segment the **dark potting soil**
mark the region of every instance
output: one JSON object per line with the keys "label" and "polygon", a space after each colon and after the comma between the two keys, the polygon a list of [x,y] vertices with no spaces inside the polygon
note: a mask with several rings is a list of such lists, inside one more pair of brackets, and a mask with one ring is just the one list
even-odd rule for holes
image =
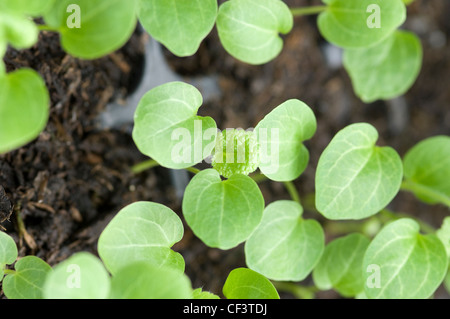
{"label": "dark potting soil", "polygon": [[[88,251],[95,254],[98,236],[114,215],[123,207],[135,201],[154,201],[168,206],[181,216],[181,204],[170,181],[168,170],[160,167],[135,175],[130,172],[130,166],[146,159],[136,148],[128,133],[120,130],[98,130],[94,120],[108,102],[123,98],[136,86],[142,66],[143,36],[136,33],[124,47],[113,54],[95,61],[83,61],[69,56],[60,48],[58,35],[42,32],[38,45],[27,51],[8,50],[5,60],[8,71],[24,67],[34,68],[42,75],[50,91],[51,107],[49,123],[37,140],[18,150],[0,156],[0,185],[5,189],[5,195],[0,194],[0,222],[11,213],[10,220],[1,223],[18,244],[20,256],[33,254],[54,265],[79,251]],[[450,135],[450,90],[450,2],[417,0],[408,9],[408,19],[404,27],[418,34],[424,47],[423,68],[416,82],[403,98],[364,104],[354,94],[349,77],[342,67],[331,62],[339,52],[328,45],[318,32],[315,16],[296,18],[294,29],[286,37],[283,52],[273,61],[261,66],[251,66],[235,60],[223,50],[215,28],[201,46],[197,54],[187,58],[177,58],[165,50],[166,58],[175,71],[187,79],[200,75],[217,77],[222,96],[204,104],[199,113],[214,117],[220,129],[253,127],[276,106],[294,97],[305,102],[314,110],[318,121],[318,129],[314,137],[305,143],[311,154],[309,167],[295,183],[305,207],[305,218],[316,218],[323,226],[328,240],[340,234],[335,222],[327,221],[314,211],[313,199],[315,169],[320,155],[337,131],[352,123],[368,121],[378,129],[380,137],[378,144],[393,146],[402,157],[407,150],[422,139],[439,134]],[[185,256],[186,271],[194,286],[219,294],[227,275],[232,269],[246,266],[242,245],[228,251],[208,248],[186,226],[184,238],[172,248]],[[401,192],[389,206],[390,210],[411,214],[437,228],[449,212],[447,208],[422,204],[411,195]],[[281,183],[265,181],[260,186],[267,204],[275,200],[290,198]],[[321,1],[292,0],[285,2],[292,6],[316,5]],[[317,298],[336,298],[334,292],[321,292]],[[435,296],[448,297],[442,287]],[[307,278],[306,285],[313,283]]]}

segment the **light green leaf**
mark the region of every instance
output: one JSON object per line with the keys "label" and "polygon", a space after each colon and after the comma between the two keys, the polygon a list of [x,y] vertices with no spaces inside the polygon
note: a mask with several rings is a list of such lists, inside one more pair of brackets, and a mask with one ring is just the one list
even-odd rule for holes
{"label": "light green leaf", "polygon": [[43,289],[43,295],[45,299],[102,299],[107,298],[110,288],[110,279],[108,273],[99,259],[90,253],[84,252],[76,253],[76,254],[55,266],[52,272],[48,273]]}
{"label": "light green leaf", "polygon": [[441,241],[434,235],[420,235],[419,226],[414,220],[405,218],[392,222],[383,228],[370,244],[364,256],[363,267],[366,277],[365,292],[368,298],[397,299],[408,299],[429,298],[442,282],[447,271],[448,260],[445,248]]}
{"label": "light green leaf", "polygon": [[13,12],[20,14],[25,14],[33,16],[39,16],[47,12],[52,6],[55,0],[31,0],[33,1],[25,0],[3,0],[0,3],[0,11],[4,11],[2,10]]}
{"label": "light green leaf", "polygon": [[293,26],[293,18],[289,9],[286,4],[279,0],[231,0],[225,2],[220,6],[217,21],[217,27],[219,36],[222,44],[228,53],[234,57],[244,62],[252,64],[263,64],[275,58],[281,52],[283,45],[283,41],[278,33],[286,34],[290,32]]}
{"label": "light green leaf", "polygon": [[7,152],[24,145],[35,139],[45,127],[48,119],[49,109],[49,95],[44,82],[38,73],[30,69],[20,69],[20,70],[10,73],[3,77],[0,77],[0,154]]}
{"label": "light green leaf", "polygon": [[400,188],[402,177],[402,166],[401,159],[394,149],[387,147],[374,146],[379,136],[377,130],[368,123],[356,123],[348,126],[337,133],[320,157],[316,173],[316,206],[319,212],[329,219],[362,219],[375,214],[385,207],[396,195]]}
{"label": "light green leaf", "polygon": [[427,203],[432,204],[442,203],[450,208],[450,136],[435,136],[421,141],[407,152],[403,160],[405,181],[402,186],[403,189],[412,191],[419,199]]}
{"label": "light green leaf", "polygon": [[326,10],[319,15],[318,22],[319,30],[326,40],[338,46],[345,48],[358,48],[371,46],[386,38],[400,26],[406,20],[406,8],[402,0],[329,0],[324,1],[328,6]]}
{"label": "light green leaf", "polygon": [[128,265],[119,270],[112,278],[111,285],[111,292],[109,298],[116,299],[192,299],[193,295],[192,290],[191,283],[188,277],[183,273],[171,268],[162,268],[146,262],[140,261]]}
{"label": "light green leaf", "polygon": [[76,57],[86,59],[95,59],[106,55],[120,48],[128,41],[136,27],[137,19],[137,0],[130,0],[126,1],[120,0],[58,0],[49,12],[44,15],[44,19],[49,26],[56,29],[60,32],[62,46],[66,52]]}
{"label": "light green leaf", "polygon": [[362,272],[362,265],[365,252],[370,242],[368,238],[358,233],[354,233],[346,236],[338,238],[330,242],[326,247],[323,255],[320,261],[313,271],[313,278],[317,287],[323,290],[327,290],[332,288],[339,292],[342,296],[349,297],[356,296],[364,290],[365,279]]}
{"label": "light green leaf", "polygon": [[220,297],[210,292],[206,291],[202,291],[202,288],[198,288],[194,290],[193,291],[193,299],[220,299]]}
{"label": "light green leaf", "polygon": [[7,46],[6,42],[2,42],[0,39],[0,78],[4,76],[6,71],[5,69],[5,65],[3,59],[4,56],[6,52]]}
{"label": "light green leaf", "polygon": [[228,180],[222,181],[218,172],[213,169],[206,169],[197,174],[190,182],[185,191],[182,207],[184,216],[188,225],[191,227],[195,235],[199,237],[207,246],[223,249],[229,249],[234,247],[246,240],[260,223],[264,208],[264,199],[256,183],[250,177],[239,174],[232,175]]}
{"label": "light green leaf", "polygon": [[304,103],[295,99],[291,99],[281,104],[264,117],[264,119],[258,123],[255,129],[260,147],[260,170],[269,178],[276,181],[290,181],[298,178],[305,169],[309,160],[309,152],[303,144],[304,141],[310,139],[315,133],[317,125],[313,111]]}
{"label": "light green leaf", "polygon": [[216,0],[140,0],[139,19],[145,30],[154,38],[166,46],[174,54],[181,57],[188,56],[195,54],[204,38],[209,34],[215,24],[218,6]]}
{"label": "light green leaf", "polygon": [[420,71],[422,63],[422,48],[419,38],[414,34],[410,32],[400,31],[396,31],[389,37],[377,44],[368,48],[356,49],[346,49],[344,52],[344,65],[352,80],[353,86],[356,93],[363,101],[368,103],[380,99],[390,99],[404,94],[414,83]]}
{"label": "light green leaf", "polygon": [[293,201],[280,200],[269,204],[264,211],[262,221],[247,241],[245,245],[245,253],[247,266],[251,269],[258,272],[270,279],[281,281],[301,281],[310,273],[320,259],[324,249],[324,234],[322,228],[318,222],[314,220],[304,220],[301,216],[303,212],[303,208],[297,203]]}
{"label": "light green leaf", "polygon": [[37,27],[34,22],[21,15],[16,13],[4,12],[0,12],[0,46],[5,46],[8,42],[15,48],[19,50],[29,48],[34,45],[37,41],[39,32]]}
{"label": "light green leaf", "polygon": [[3,282],[3,289],[6,297],[10,299],[43,299],[43,288],[47,275],[52,269],[48,264],[38,257],[32,256],[27,256],[18,260],[15,265],[15,272],[6,276]]}
{"label": "light green leaf", "polygon": [[1,231],[0,232],[0,281],[2,281],[4,273],[4,269],[5,265],[9,265],[14,263],[18,256],[18,252],[16,244],[14,240],[10,236],[5,233]]}
{"label": "light green leaf", "polygon": [[436,231],[436,234],[440,240],[441,240],[445,247],[447,252],[447,254],[450,259],[450,217],[445,217],[439,230]]}
{"label": "light green leaf", "polygon": [[114,276],[121,267],[136,261],[145,261],[153,264],[159,267],[173,267],[180,271],[184,271],[184,259],[180,254],[170,249],[174,244],[182,239],[184,231],[182,222],[178,216],[169,208],[161,204],[150,202],[135,202],[122,209],[111,221],[105,228],[100,236],[98,243],[98,252],[106,267]]}
{"label": "light green leaf", "polygon": [[139,103],[134,117],[135,125],[133,131],[133,137],[134,141],[141,152],[157,161],[162,166],[175,169],[187,168],[198,163],[211,154],[214,145],[217,132],[216,122],[211,117],[202,117],[196,115],[203,101],[200,93],[194,86],[181,82],[170,82],[157,87],[146,93]]}
{"label": "light green leaf", "polygon": [[280,299],[277,291],[271,282],[264,276],[250,269],[244,268],[238,268],[231,271],[227,278],[223,288],[223,294],[228,299]]}

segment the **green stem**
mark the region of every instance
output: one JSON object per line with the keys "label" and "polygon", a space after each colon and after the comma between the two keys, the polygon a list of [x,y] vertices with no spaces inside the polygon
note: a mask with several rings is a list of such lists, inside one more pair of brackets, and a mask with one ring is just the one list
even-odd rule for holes
{"label": "green stem", "polygon": [[51,27],[47,25],[37,25],[38,29],[41,31],[46,31],[59,32],[59,29]]}
{"label": "green stem", "polygon": [[152,159],[145,161],[137,164],[131,167],[131,169],[132,173],[137,174],[138,174],[146,170],[150,169],[154,167],[159,166],[159,163]]}
{"label": "green stem", "polygon": [[196,174],[200,172],[202,170],[193,167],[189,167],[184,169],[194,174]]}
{"label": "green stem", "polygon": [[401,185],[401,190],[406,191],[412,192],[419,195],[429,198],[433,200],[433,202],[438,202],[443,204],[450,208],[450,197],[447,196],[428,187],[408,180],[404,180]]}
{"label": "green stem", "polygon": [[300,204],[301,203],[299,195],[295,186],[292,182],[283,182],[288,192],[292,199],[293,200]]}
{"label": "green stem", "polygon": [[397,213],[385,208],[379,213],[384,216],[389,220],[387,221],[396,220],[402,218],[412,218],[417,222],[424,233],[430,234],[434,234],[437,230],[432,226],[425,222],[419,219],[416,219],[409,215],[404,213]]}
{"label": "green stem", "polygon": [[304,7],[290,8],[290,10],[293,16],[300,16],[309,15],[318,14],[326,10],[327,8],[327,6],[311,6],[309,7]]}
{"label": "green stem", "polygon": [[315,297],[315,293],[319,291],[318,287],[312,286],[306,287],[290,282],[273,282],[274,285],[277,290],[289,293],[300,299],[312,299]]}
{"label": "green stem", "polygon": [[16,271],[11,269],[4,269],[3,271],[5,275],[11,275],[16,273]]}

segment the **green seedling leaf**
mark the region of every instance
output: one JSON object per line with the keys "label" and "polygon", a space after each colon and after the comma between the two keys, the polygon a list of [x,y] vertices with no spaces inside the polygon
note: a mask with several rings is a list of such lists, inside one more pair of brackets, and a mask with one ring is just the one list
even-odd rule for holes
{"label": "green seedling leaf", "polygon": [[134,141],[141,152],[157,161],[162,166],[175,169],[187,168],[198,163],[211,154],[214,145],[217,132],[217,127],[213,118],[197,116],[197,112],[203,101],[201,94],[194,86],[181,82],[170,82],[157,87],[146,93],[141,100],[135,113],[133,135]]}
{"label": "green seedling leaf", "polygon": [[206,169],[197,174],[190,182],[185,191],[182,205],[183,213],[187,223],[192,229],[195,235],[199,237],[207,246],[223,249],[229,249],[234,247],[246,240],[260,223],[264,208],[264,199],[256,183],[250,177],[239,174],[232,175],[228,180],[222,181],[218,172],[213,169]]}
{"label": "green seedling leaf", "polygon": [[203,0],[199,1],[185,0],[140,0],[139,19],[145,30],[155,39],[163,44],[174,54],[181,57],[188,56],[195,54],[204,38],[209,34],[215,24],[218,6],[216,0]]}
{"label": "green seedling leaf", "polygon": [[214,150],[214,154],[212,160],[212,166],[224,177],[228,178],[235,174],[240,174],[247,175],[253,172],[258,168],[259,162],[259,147],[256,135],[253,131],[245,131],[241,129],[228,129],[218,133]]}
{"label": "green seedling leaf", "polygon": [[0,10],[0,46],[3,46],[5,51],[7,43],[9,43],[15,48],[19,50],[29,48],[37,42],[39,30],[34,22],[19,14],[12,12],[5,12],[2,10]]}
{"label": "green seedling leaf", "polygon": [[293,201],[280,200],[269,204],[264,211],[262,221],[247,241],[245,245],[245,253],[247,266],[251,269],[273,280],[284,281],[301,281],[310,273],[320,259],[324,249],[324,234],[322,228],[318,222],[314,220],[304,220],[301,216],[303,212],[303,208],[297,203]]}
{"label": "green seedling leaf", "polygon": [[43,287],[48,273],[52,271],[52,268],[40,258],[33,256],[27,256],[18,260],[15,265],[15,272],[7,275],[3,281],[3,288],[5,296],[10,299],[43,299]]}
{"label": "green seedling leaf", "polygon": [[0,154],[7,152],[22,146],[34,140],[41,132],[45,127],[48,119],[49,109],[49,95],[47,89],[43,80],[38,73],[30,69],[20,69],[20,70],[10,73],[0,78]]}
{"label": "green seedling leaf", "polygon": [[140,261],[128,265],[122,268],[112,277],[110,298],[115,299],[192,299],[193,295],[192,290],[191,283],[188,277],[184,274],[172,268],[162,268],[146,262]]}
{"label": "green seedling leaf", "polygon": [[43,295],[45,299],[103,299],[108,297],[110,286],[110,279],[108,274],[102,263],[98,258],[91,254],[86,252],[81,252],[76,254],[55,266],[52,272],[48,273],[43,289]]}
{"label": "green seedling leaf", "polygon": [[3,278],[5,265],[9,265],[14,263],[18,256],[18,252],[16,244],[14,240],[10,236],[5,233],[1,231],[0,232],[0,280],[1,282]]}
{"label": "green seedling leaf", "polygon": [[286,4],[279,0],[231,0],[225,2],[220,6],[217,21],[217,27],[220,40],[227,52],[237,59],[250,64],[263,64],[273,59],[281,52],[283,45],[283,41],[278,33],[286,34],[290,32],[293,26],[293,17],[289,9]]}
{"label": "green seedling leaf", "polygon": [[58,0],[51,9],[44,16],[46,23],[51,27],[59,31],[61,35],[61,40],[62,46],[66,52],[76,57],[86,59],[96,59],[108,54],[122,47],[131,36],[136,27],[137,19],[136,11],[137,9],[137,0],[131,0],[127,1],[119,0]]}
{"label": "green seedling leaf", "polygon": [[121,268],[133,262],[140,261],[146,261],[160,267],[166,266],[174,268],[181,272],[184,272],[184,259],[180,254],[170,249],[174,244],[182,239],[184,231],[182,222],[178,216],[169,208],[161,204],[150,202],[136,202],[125,207],[114,217],[101,234],[98,243],[98,252],[106,267],[113,275]]}
{"label": "green seedling leaf", "polygon": [[202,288],[198,288],[194,290],[193,291],[193,299],[220,299],[220,297],[210,292],[206,291],[202,291]]}
{"label": "green seedling leaf", "polygon": [[447,254],[450,258],[450,217],[445,217],[443,221],[440,229],[436,231],[436,234],[440,240],[441,240],[445,247],[447,252]]}
{"label": "green seedling leaf", "polygon": [[345,48],[358,48],[371,46],[386,38],[398,28],[406,20],[406,8],[402,0],[323,0],[328,6],[326,10],[319,15],[318,22],[319,30],[326,40],[338,46]]}
{"label": "green seedling leaf", "polygon": [[237,268],[230,272],[223,287],[223,294],[228,299],[280,299],[277,291],[271,282],[264,276],[250,269],[244,268]]}
{"label": "green seedling leaf", "polygon": [[356,93],[363,101],[369,103],[379,99],[390,99],[404,94],[414,83],[420,71],[422,63],[422,47],[419,38],[414,34],[410,32],[400,31],[396,31],[392,35],[373,46],[361,49],[346,49],[344,52],[344,65],[352,80],[353,86]]}
{"label": "green seedling leaf", "polygon": [[313,111],[304,103],[296,99],[292,99],[285,102],[277,107],[263,118],[256,126],[255,131],[257,135],[260,148],[260,170],[269,178],[276,181],[290,181],[298,178],[305,169],[309,160],[309,153],[303,142],[311,138],[315,133],[317,125]]}
{"label": "green seedling leaf", "polygon": [[435,204],[440,203],[450,207],[450,136],[435,136],[422,141],[409,150],[406,154],[403,160],[405,181],[403,184],[403,189],[407,189],[411,191],[421,200],[429,204]]}
{"label": "green seedling leaf", "polygon": [[4,42],[2,43],[1,39],[0,42],[0,78],[4,76],[5,74],[5,65],[3,61],[3,58],[6,52],[7,46],[8,45]]}
{"label": "green seedling leaf", "polygon": [[55,0],[35,0],[31,1],[27,0],[3,0],[0,3],[0,11],[7,11],[19,14],[31,15],[36,17],[41,15],[47,12],[52,6]]}
{"label": "green seedling leaf", "polygon": [[389,147],[381,147],[375,146],[378,136],[378,131],[368,123],[356,123],[348,126],[336,134],[319,159],[316,175],[316,206],[319,212],[329,219],[362,219],[377,213],[391,201],[399,191],[402,179],[402,162],[396,151]]}
{"label": "green seedling leaf", "polygon": [[368,298],[395,299],[408,299],[429,298],[442,282],[447,271],[448,259],[444,244],[434,235],[420,235],[419,226],[414,220],[405,218],[392,222],[383,228],[373,240],[367,249],[364,257],[363,268],[366,278],[365,293]]}
{"label": "green seedling leaf", "polygon": [[349,297],[354,297],[364,291],[365,279],[361,270],[365,252],[370,242],[368,238],[360,234],[355,233],[331,241],[326,247],[323,255],[313,272],[313,278],[317,287],[322,290],[334,289],[339,292],[342,296]]}

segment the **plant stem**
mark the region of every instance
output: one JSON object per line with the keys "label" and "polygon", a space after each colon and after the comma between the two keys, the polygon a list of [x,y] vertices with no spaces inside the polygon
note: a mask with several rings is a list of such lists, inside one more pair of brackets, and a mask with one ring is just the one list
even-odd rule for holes
{"label": "plant stem", "polygon": [[404,180],[401,185],[401,190],[406,191],[412,192],[416,194],[422,195],[425,197],[432,199],[433,201],[441,203],[445,205],[450,208],[450,197],[447,196],[428,187],[408,180]]}
{"label": "plant stem", "polygon": [[15,274],[16,271],[11,269],[4,269],[3,271],[5,275],[10,275]]}
{"label": "plant stem", "polygon": [[154,167],[159,166],[159,163],[152,159],[145,161],[137,164],[131,167],[131,171],[135,174],[138,174],[146,170],[150,169]]}
{"label": "plant stem", "polygon": [[51,27],[47,25],[37,25],[38,29],[41,31],[46,31],[59,32],[59,29]]}
{"label": "plant stem", "polygon": [[202,170],[193,167],[189,167],[184,169],[194,174],[196,174],[200,172]]}
{"label": "plant stem", "polygon": [[[381,215],[383,215],[389,219],[387,220],[396,220],[402,218],[413,218],[410,215],[402,213],[397,213],[385,208],[381,211],[380,212]],[[429,234],[434,234],[437,230],[432,226],[425,222],[419,219],[414,219],[419,225],[423,232]]]}
{"label": "plant stem", "polygon": [[298,203],[301,204],[299,195],[295,186],[292,182],[288,181],[290,182],[283,182],[286,188],[292,199],[293,200]]}
{"label": "plant stem", "polygon": [[290,293],[299,299],[312,299],[315,297],[315,293],[319,291],[315,286],[311,286],[307,287],[303,286],[290,282],[273,282],[274,285],[277,290],[286,292]]}
{"label": "plant stem", "polygon": [[309,15],[318,14],[326,10],[327,8],[327,6],[311,6],[309,7],[304,7],[290,8],[290,10],[293,16],[300,16]]}

